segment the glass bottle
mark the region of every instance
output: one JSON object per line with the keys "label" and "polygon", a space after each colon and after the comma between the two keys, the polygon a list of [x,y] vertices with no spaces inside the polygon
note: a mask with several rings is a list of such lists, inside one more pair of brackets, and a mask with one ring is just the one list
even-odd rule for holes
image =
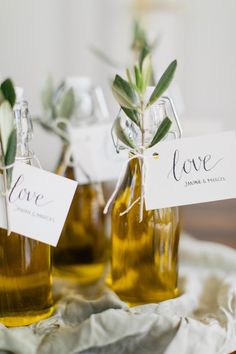
{"label": "glass bottle", "polygon": [[[7,326],[18,326],[27,325],[47,317],[53,312],[53,302],[51,289],[52,281],[50,246],[13,232],[8,237],[6,229],[0,229],[0,322]],[[23,163],[32,164],[32,154],[29,148],[29,144],[32,134],[32,123],[28,111],[28,104],[24,100],[16,104],[14,109],[17,129],[17,155],[16,159]]]}
{"label": "glass bottle", "polygon": [[[116,197],[112,210],[112,254],[111,277],[112,288],[118,295],[123,300],[132,305],[163,301],[174,297],[178,295],[177,281],[178,279],[178,248],[180,232],[180,217],[178,208],[169,208],[158,210],[146,210],[143,207],[142,220],[140,222],[140,201],[136,202],[141,195],[141,174],[142,162],[139,158],[135,158],[129,161],[125,175]],[[150,125],[145,129],[146,137],[152,136],[155,131],[158,124],[166,114],[164,100],[157,104],[153,110],[151,119],[147,120]],[[174,133],[170,132],[169,137]]]}
{"label": "glass bottle", "polygon": [[[106,267],[107,255],[107,242],[105,228],[105,218],[103,212],[104,204],[101,198],[101,184],[86,184],[78,186],[73,199],[58,245],[54,250],[53,256],[56,274],[74,279],[81,285],[86,285],[94,283],[100,279],[104,273]],[[74,171],[73,167],[67,166],[63,174],[67,178],[75,179]],[[61,162],[58,167],[56,172],[60,175],[63,163]],[[62,155],[67,152],[65,146]]]}
{"label": "glass bottle", "polygon": [[[108,256],[108,241],[106,235],[106,220],[103,211],[104,207],[103,188],[102,183],[86,183],[78,186],[66,221],[58,244],[53,253],[53,258],[56,275],[72,279],[81,285],[88,285],[93,284],[100,280],[106,271]],[[93,90],[90,80],[83,78],[70,78],[65,84],[74,89],[77,106],[71,120],[71,124],[79,126],[93,124],[105,116],[104,112],[106,108],[100,101],[103,97],[101,91],[97,88]],[[70,148],[67,144],[64,144],[56,173],[72,179],[76,180],[74,168],[65,164],[66,159],[65,157]]]}

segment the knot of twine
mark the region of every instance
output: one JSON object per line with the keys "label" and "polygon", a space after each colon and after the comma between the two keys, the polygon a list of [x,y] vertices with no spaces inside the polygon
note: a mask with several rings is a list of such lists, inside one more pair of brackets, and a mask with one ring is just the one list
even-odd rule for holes
{"label": "knot of twine", "polygon": [[[61,174],[64,174],[67,167],[71,167],[74,168],[79,167],[82,172],[87,179],[89,183],[92,183],[93,181],[91,177],[84,167],[77,161],[75,162],[73,158],[73,148],[72,150],[73,143],[71,140],[70,134],[67,132],[72,129],[73,129],[71,123],[66,118],[60,117],[61,118],[56,118],[51,124],[50,126],[52,130],[66,141],[68,145],[66,151],[66,152],[63,157],[63,163],[64,169]],[[65,128],[64,130],[61,126],[62,124]]]}
{"label": "knot of twine", "polygon": [[[68,119],[61,117],[60,118],[56,118],[51,124],[51,128],[52,128],[54,132],[64,139],[67,143],[66,151],[63,157],[63,161],[62,163],[64,167],[61,172],[62,176],[65,172],[67,167],[77,168],[78,167],[88,181],[89,184],[93,184],[98,194],[98,197],[99,203],[102,207],[105,205],[105,201],[103,189],[101,183],[95,183],[94,180],[83,165],[78,161],[75,161],[73,157],[73,142],[72,142],[70,134],[68,133],[73,127],[71,123],[70,123]],[[63,125],[65,129],[64,129],[60,126]]]}
{"label": "knot of twine", "polygon": [[145,147],[141,146],[139,152],[134,152],[132,156],[125,161],[123,165],[116,184],[115,188],[106,205],[104,209],[104,214],[108,214],[107,213],[111,205],[113,204],[116,197],[119,191],[120,187],[122,183],[123,177],[129,162],[137,158],[140,162],[141,174],[141,189],[140,196],[136,199],[122,212],[118,215],[122,216],[128,213],[133,207],[135,205],[140,201],[139,218],[139,222],[141,223],[143,219],[144,201],[144,193],[145,177],[146,171],[145,158],[144,153]]}

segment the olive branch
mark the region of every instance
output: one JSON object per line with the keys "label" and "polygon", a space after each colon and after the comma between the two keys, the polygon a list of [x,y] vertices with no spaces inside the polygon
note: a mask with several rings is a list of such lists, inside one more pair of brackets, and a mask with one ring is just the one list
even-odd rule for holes
{"label": "olive branch", "polygon": [[1,165],[3,176],[4,193],[3,194],[5,197],[6,217],[7,225],[7,234],[10,235],[11,231],[9,211],[8,192],[11,186],[12,178],[13,166],[15,162],[17,147],[17,134],[15,118],[13,108],[15,104],[16,100],[16,96],[14,86],[10,79],[7,79],[1,83],[0,88],[0,137],[1,159]]}
{"label": "olive branch", "polygon": [[[169,65],[156,85],[147,103],[145,103],[145,95],[152,73],[152,68],[151,55],[148,51],[145,56],[141,57],[138,63],[134,65],[132,71],[126,68],[126,73],[127,79],[123,79],[120,75],[116,75],[112,86],[112,91],[115,98],[119,104],[121,109],[125,114],[135,125],[141,131],[141,144],[143,148],[149,148],[155,145],[165,137],[169,130],[172,124],[171,120],[167,117],[164,118],[151,140],[147,144],[145,141],[145,136],[144,121],[145,113],[163,94],[169,86],[174,76],[178,62],[175,60]],[[131,149],[138,150],[137,142],[132,138],[132,134],[127,134],[121,123],[121,117],[119,116],[115,119],[114,127],[115,133],[120,141]]]}
{"label": "olive branch", "polygon": [[[17,147],[17,135],[15,119],[13,108],[15,104],[16,100],[16,96],[14,86],[10,79],[7,79],[1,83],[0,90],[0,136],[1,158],[3,167],[7,167],[14,164],[16,155]],[[11,183],[12,177],[13,167],[6,169],[7,183],[7,187],[9,190]]]}
{"label": "olive branch", "polygon": [[[65,90],[65,82],[63,81],[56,87],[54,87],[53,81],[51,77],[48,77],[42,89],[41,94],[41,100],[43,111],[43,115],[39,117],[34,117],[34,120],[44,128],[44,129],[55,133],[55,130],[53,128],[53,122],[58,118],[63,118],[69,121],[71,118],[74,112],[76,104],[74,90],[71,88]],[[65,140],[65,136],[60,135],[57,133],[63,140]],[[59,128],[64,129],[64,125]]]}

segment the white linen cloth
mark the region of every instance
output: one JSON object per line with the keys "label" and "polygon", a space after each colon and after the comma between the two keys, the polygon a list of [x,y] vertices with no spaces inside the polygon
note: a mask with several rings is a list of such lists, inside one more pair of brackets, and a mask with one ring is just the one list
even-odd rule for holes
{"label": "white linen cloth", "polygon": [[86,300],[74,291],[61,299],[54,315],[50,318],[30,326],[6,329],[2,324],[0,330],[0,354],[74,354],[78,353],[87,354],[191,354],[227,354],[236,350],[236,250],[214,243],[200,241],[184,236],[180,243],[180,286],[183,294],[177,298],[157,304],[151,304],[130,308],[124,303],[111,291],[107,290],[97,300],[91,301]]}

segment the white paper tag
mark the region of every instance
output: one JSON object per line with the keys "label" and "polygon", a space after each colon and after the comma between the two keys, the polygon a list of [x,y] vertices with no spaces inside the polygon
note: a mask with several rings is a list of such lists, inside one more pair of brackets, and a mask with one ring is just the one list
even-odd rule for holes
{"label": "white paper tag", "polygon": [[[225,132],[214,135],[180,139],[171,141],[161,142],[151,149],[147,150],[148,156],[145,157],[145,169],[146,173],[145,182],[145,204],[147,210],[207,202],[226,199],[236,198],[236,167],[235,163],[236,141],[234,132]],[[153,153],[159,154],[158,158],[152,157]]]}
{"label": "white paper tag", "polygon": [[127,152],[123,151],[118,154],[115,150],[111,137],[111,131],[112,125],[108,122],[103,124],[98,124],[90,126],[74,128],[69,132],[71,137],[73,158],[77,166],[75,169],[75,175],[79,184],[85,184],[91,182],[99,182],[117,179],[119,175],[124,162],[127,158]]}
{"label": "white paper tag", "polygon": [[[51,245],[56,246],[58,242],[71,202],[77,186],[77,182],[71,180],[23,163],[17,162],[14,167],[13,174],[12,185],[9,194],[9,210],[11,231]],[[7,229],[5,205],[4,197],[0,197],[0,227]],[[1,175],[0,179],[1,189],[3,191],[3,179]]]}

